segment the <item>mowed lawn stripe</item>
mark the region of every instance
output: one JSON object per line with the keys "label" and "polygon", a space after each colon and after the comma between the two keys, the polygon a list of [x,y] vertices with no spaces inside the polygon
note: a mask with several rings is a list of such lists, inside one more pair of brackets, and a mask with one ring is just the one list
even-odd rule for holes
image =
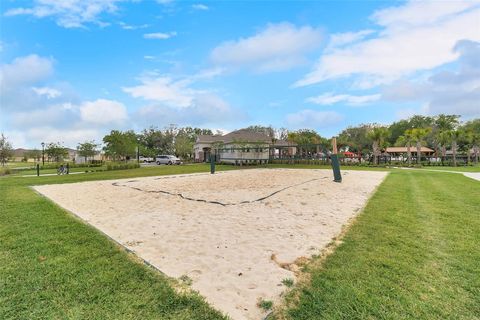
{"label": "mowed lawn stripe", "polygon": [[291,319],[478,319],[480,312],[480,251],[478,246],[480,242],[480,183],[457,174],[402,171],[394,171],[379,188],[355,223],[343,239],[343,243],[322,263],[314,261],[307,270],[311,275],[311,283],[300,285],[300,296],[298,301],[293,293],[286,299],[290,308],[284,316]]}

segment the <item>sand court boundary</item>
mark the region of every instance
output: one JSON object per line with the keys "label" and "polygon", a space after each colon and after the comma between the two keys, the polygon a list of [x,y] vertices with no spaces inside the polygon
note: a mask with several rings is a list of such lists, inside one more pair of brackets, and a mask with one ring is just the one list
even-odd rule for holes
{"label": "sand court boundary", "polygon": [[278,262],[291,265],[299,258],[306,259],[321,252],[342,229],[364,206],[366,201],[386,176],[388,172],[358,171],[344,171],[343,183],[334,183],[331,170],[313,169],[247,169],[243,170],[222,171],[212,175],[208,173],[127,179],[94,181],[67,184],[34,186],[35,190],[85,222],[91,225],[156,269],[173,278],[189,277],[192,283],[191,287],[205,297],[208,302],[234,319],[261,319],[266,313],[256,306],[259,299],[279,301],[285,288],[282,284],[283,279],[295,279],[295,272],[281,267]]}

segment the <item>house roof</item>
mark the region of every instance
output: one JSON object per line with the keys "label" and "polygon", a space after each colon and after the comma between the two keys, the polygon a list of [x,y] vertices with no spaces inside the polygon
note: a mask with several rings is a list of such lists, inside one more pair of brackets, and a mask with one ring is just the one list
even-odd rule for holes
{"label": "house roof", "polygon": [[220,135],[199,135],[197,138],[197,143],[205,143],[222,142],[226,144],[229,143],[243,141],[241,142],[259,143],[257,142],[266,143],[271,143],[271,138],[267,135],[263,133],[256,132],[246,129],[242,129],[234,131],[222,136]]}
{"label": "house roof", "polygon": [[223,136],[221,135],[198,135],[197,138],[196,142],[199,143],[211,143],[221,141],[223,141]]}
{"label": "house roof", "polygon": [[[406,153],[407,151],[407,147],[387,147],[385,151],[388,153]],[[421,152],[426,153],[430,153],[435,151],[427,147],[421,147]],[[413,147],[410,147],[410,151],[413,153],[417,151],[417,149],[415,146],[411,146]]]}

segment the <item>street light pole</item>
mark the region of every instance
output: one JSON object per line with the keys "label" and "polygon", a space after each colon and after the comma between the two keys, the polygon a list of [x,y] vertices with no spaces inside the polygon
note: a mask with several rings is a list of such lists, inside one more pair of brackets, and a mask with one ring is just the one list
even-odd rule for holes
{"label": "street light pole", "polygon": [[43,142],[41,143],[42,147],[42,166],[44,166],[44,159],[45,161],[44,156],[44,149],[45,143]]}

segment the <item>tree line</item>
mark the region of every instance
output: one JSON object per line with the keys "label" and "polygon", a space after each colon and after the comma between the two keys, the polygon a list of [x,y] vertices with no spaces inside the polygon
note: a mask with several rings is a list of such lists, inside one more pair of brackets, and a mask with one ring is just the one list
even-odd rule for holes
{"label": "tree line", "polygon": [[[427,146],[434,150],[436,155],[445,159],[448,150],[452,151],[453,164],[457,165],[457,152],[461,152],[467,155],[469,163],[472,158],[477,164],[480,151],[480,119],[474,119],[461,124],[459,115],[448,115],[443,114],[436,116],[428,116],[416,115],[409,118],[397,121],[389,125],[369,124],[362,124],[355,126],[351,126],[341,131],[337,137],[337,143],[340,151],[348,151],[363,155],[372,155],[374,164],[378,164],[378,159],[384,149],[389,146],[401,146],[407,148],[407,159],[409,165],[412,161],[412,153],[417,153],[417,161],[420,161],[421,147]],[[186,160],[193,158],[193,147],[198,135],[212,135],[213,131],[209,129],[171,126],[164,128],[150,127],[137,133],[132,130],[123,131],[113,130],[102,138],[102,144],[92,141],[87,141],[77,144],[77,154],[87,160],[91,158],[101,150],[114,161],[127,160],[134,157],[138,154],[147,157],[154,157],[159,154],[174,154],[179,157]],[[272,143],[283,140],[299,146],[299,154],[318,153],[331,148],[330,140],[311,129],[289,130],[285,128],[275,128],[271,126],[254,125],[244,129],[262,133],[270,138]],[[51,142],[45,145],[44,155],[41,150],[33,150],[24,156],[38,160],[43,156],[49,161],[60,161],[68,156],[68,150],[60,143]],[[12,154],[12,147],[3,134],[0,137],[0,162],[4,163]]]}
{"label": "tree line", "polygon": [[474,119],[461,124],[460,120],[460,116],[441,114],[437,116],[426,116],[416,115],[406,119],[395,122],[388,126],[384,126],[376,124],[365,124],[345,129],[339,134],[338,142],[342,147],[346,148],[350,151],[361,153],[372,153],[376,164],[381,153],[387,146],[399,146],[406,147],[407,151],[407,162],[411,165],[413,152],[417,153],[417,161],[419,164],[421,157],[421,147],[426,146],[434,150],[436,156],[441,157],[443,162],[447,155],[447,150],[452,150],[452,155],[453,165],[457,166],[457,151],[466,154],[468,163],[473,155],[475,163],[478,163],[480,150],[480,119]]}

